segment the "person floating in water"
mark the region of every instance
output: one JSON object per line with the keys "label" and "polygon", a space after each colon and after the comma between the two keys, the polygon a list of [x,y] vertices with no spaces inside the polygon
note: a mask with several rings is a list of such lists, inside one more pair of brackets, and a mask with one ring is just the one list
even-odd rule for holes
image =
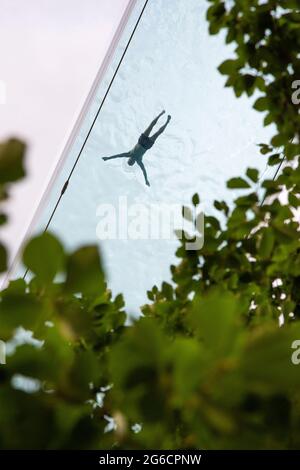
{"label": "person floating in water", "polygon": [[123,153],[108,157],[103,157],[104,161],[117,158],[128,158],[128,165],[133,166],[136,162],[142,170],[144,176],[146,185],[150,186],[148,179],[146,170],[142,160],[144,155],[147,150],[151,149],[154,144],[156,140],[164,131],[172,118],[168,115],[166,123],[161,127],[151,137],[150,135],[151,131],[158,121],[161,116],[166,113],[163,110],[151,123],[145,131],[141,135],[138,140],[138,142],[131,151]]}

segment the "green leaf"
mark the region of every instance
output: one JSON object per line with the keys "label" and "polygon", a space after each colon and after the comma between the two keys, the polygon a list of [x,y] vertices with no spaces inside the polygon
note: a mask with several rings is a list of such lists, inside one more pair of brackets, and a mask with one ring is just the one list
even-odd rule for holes
{"label": "green leaf", "polygon": [[2,295],[9,293],[10,294],[25,294],[26,290],[26,284],[25,280],[20,278],[21,279],[11,280],[9,283],[8,287],[4,290],[2,291]]}
{"label": "green leaf", "polygon": [[196,330],[197,335],[201,340],[207,349],[214,356],[226,355],[231,353],[235,346],[235,340],[237,336],[239,324],[239,318],[242,312],[237,298],[231,293],[215,288],[205,295],[199,296],[194,303],[193,310],[190,317],[192,327]]}
{"label": "green leaf", "polygon": [[256,183],[258,182],[258,178],[259,174],[258,170],[253,168],[248,168],[246,172],[246,174],[250,180]]}
{"label": "green leaf", "polygon": [[289,193],[288,198],[289,204],[294,207],[297,208],[300,206],[300,201],[299,197],[298,197],[292,193]]}
{"label": "green leaf", "polygon": [[286,144],[288,139],[286,139],[283,135],[279,134],[278,134],[272,138],[271,142],[272,146],[276,147],[277,148],[282,146]]}
{"label": "green leaf", "polygon": [[219,72],[222,74],[226,75],[230,75],[235,73],[239,70],[240,66],[240,65],[239,61],[235,60],[225,60],[218,68]]}
{"label": "green leaf", "polygon": [[265,81],[263,77],[259,76],[257,76],[255,82],[256,89],[257,88],[261,91],[265,91]]}
{"label": "green leaf", "polygon": [[0,225],[4,225],[7,221],[7,217],[6,214],[2,213],[0,213]]}
{"label": "green leaf", "polygon": [[99,377],[99,361],[94,353],[90,350],[79,350],[74,358],[71,370],[68,373],[68,384],[70,392],[77,400],[82,399],[80,400],[88,399],[90,395],[90,384],[92,383],[96,384]]}
{"label": "green leaf", "polygon": [[195,206],[199,205],[200,201],[199,195],[196,193],[195,193],[192,198],[192,202],[194,206]]}
{"label": "green leaf", "polygon": [[215,200],[214,202],[214,206],[218,211],[222,211],[226,214],[224,215],[228,215],[229,211],[229,208],[226,202],[224,201],[219,201]]}
{"label": "green leaf", "polygon": [[157,323],[153,319],[143,318],[130,328],[126,328],[123,336],[121,340],[113,346],[109,359],[109,366],[113,387],[112,392],[120,401],[118,405],[124,410],[131,419],[135,420],[140,418],[144,423],[155,422],[160,423],[161,419],[164,414],[164,403],[168,398],[163,392],[160,377],[160,370],[163,364],[165,353],[165,349],[169,342],[169,339],[163,336],[162,332]]}
{"label": "green leaf", "polygon": [[242,178],[240,177],[236,177],[229,179],[227,182],[227,187],[233,189],[245,189],[250,188],[250,187],[249,183]]}
{"label": "green leaf", "polygon": [[271,113],[270,113],[265,116],[267,117],[265,117],[263,122],[265,127],[273,123],[274,121],[274,115]]}
{"label": "green leaf", "polygon": [[43,311],[43,303],[35,296],[31,294],[25,294],[18,290],[21,288],[20,284],[17,289],[15,284],[14,286],[10,286],[4,291],[2,293],[0,301],[0,338],[9,338],[15,329],[21,326],[26,329],[34,329],[36,322],[42,317]]}
{"label": "green leaf", "polygon": [[281,154],[277,153],[278,154],[274,154],[269,157],[268,161],[268,165],[272,166],[279,165],[281,163],[282,159]]}
{"label": "green leaf", "polygon": [[260,149],[260,153],[263,155],[270,153],[272,151],[272,147],[269,146],[269,145],[262,143],[263,144],[259,144]]}
{"label": "green leaf", "polygon": [[274,393],[279,392],[291,392],[293,388],[297,393],[300,385],[300,375],[296,367],[292,362],[292,345],[294,340],[299,338],[299,327],[294,324],[294,327],[282,328],[267,326],[263,328],[257,329],[249,339],[240,363],[240,373],[244,374],[246,380],[249,385],[249,387],[257,391]]}
{"label": "green leaf", "polygon": [[287,143],[285,146],[285,154],[286,158],[290,160],[299,155],[300,153],[300,146],[292,143]]}
{"label": "green leaf", "polygon": [[154,295],[152,291],[148,290],[147,292],[147,296],[150,301],[154,301]]}
{"label": "green leaf", "polygon": [[2,272],[6,271],[7,267],[7,253],[5,248],[3,244],[0,243],[0,272]]}
{"label": "green leaf", "polygon": [[262,232],[261,237],[259,243],[258,249],[258,253],[262,259],[266,259],[270,258],[271,255],[273,250],[275,240],[273,230],[270,228],[266,228],[262,230]]}
{"label": "green leaf", "polygon": [[68,257],[67,264],[67,273],[66,286],[67,290],[76,293],[80,293],[90,295],[96,295],[105,290],[104,277],[99,253],[97,246],[87,246],[78,249]]}
{"label": "green leaf", "polygon": [[250,74],[246,74],[245,76],[244,74],[244,82],[245,88],[248,94],[250,97],[254,90],[254,86],[256,81],[256,77],[255,76]]}
{"label": "green leaf", "polygon": [[2,183],[13,182],[19,179],[24,177],[25,173],[23,162],[25,151],[25,145],[20,141],[16,139],[11,139],[6,142],[1,144],[0,145],[0,184]]}
{"label": "green leaf", "polygon": [[249,208],[254,206],[258,202],[258,198],[256,193],[252,193],[245,196],[242,196],[236,199],[235,202],[238,207],[242,207]]}
{"label": "green leaf", "polygon": [[162,284],[162,292],[166,299],[171,300],[173,299],[173,290],[172,286],[168,283],[164,281]]}
{"label": "green leaf", "polygon": [[194,338],[186,338],[182,337],[180,338],[176,338],[170,350],[170,356],[173,362],[174,374],[174,387],[178,395],[177,399],[181,405],[184,405],[185,401],[195,394],[196,391],[199,386],[199,380],[205,369],[205,360],[201,346]]}
{"label": "green leaf", "polygon": [[266,111],[270,108],[269,107],[268,99],[264,97],[259,97],[254,104],[253,108],[260,112]]}
{"label": "green leaf", "polygon": [[64,251],[62,246],[58,240],[54,236],[47,232],[46,232],[41,235],[35,237],[31,240],[29,242],[25,248],[23,255],[23,261],[26,267],[38,277],[43,282],[51,282],[57,273],[61,272],[64,266]]}

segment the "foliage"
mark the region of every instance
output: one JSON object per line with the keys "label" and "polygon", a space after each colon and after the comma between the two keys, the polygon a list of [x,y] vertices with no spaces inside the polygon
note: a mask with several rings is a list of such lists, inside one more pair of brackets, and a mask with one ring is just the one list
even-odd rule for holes
{"label": "foliage", "polygon": [[[300,261],[299,226],[294,217],[300,205],[299,127],[298,108],[290,103],[290,73],[287,66],[291,63],[296,74],[300,26],[296,1],[281,1],[283,10],[278,11],[277,2],[235,1],[230,9],[220,0],[214,0],[208,12],[211,34],[226,29],[228,42],[237,44],[236,59],[223,63],[219,70],[229,76],[228,83],[238,96],[260,90],[263,101],[256,101],[255,108],[268,110],[268,121],[276,124],[278,133],[270,144],[261,144],[260,150],[274,166],[282,161],[282,152],[274,147],[281,146],[289,160],[275,180],[262,180],[261,190],[257,191],[260,175],[256,169],[249,168],[246,173],[228,181],[227,187],[241,192],[230,209],[224,201],[214,201],[221,217],[205,216],[205,244],[200,251],[186,251],[185,240],[180,241],[177,252],[178,264],[171,267],[172,283],[164,283],[148,292],[149,304],[143,307],[143,317],[126,327],[122,295],[113,299],[107,287],[100,257],[95,247],[83,247],[68,255],[53,234],[45,233],[29,241],[24,251],[23,261],[33,275],[28,283],[21,279],[12,282],[0,295],[0,338],[12,343],[18,326],[30,330],[36,340],[17,345],[0,371],[0,420],[0,448],[204,448],[208,449],[247,448],[298,449],[300,445],[299,369],[291,361],[293,340],[300,339]],[[22,171],[5,170],[1,175],[2,192]],[[6,146],[6,159],[15,154]],[[197,206],[200,197],[194,194],[192,201]],[[106,433],[108,421],[114,429]],[[251,74],[243,69],[249,66],[253,69]],[[16,385],[21,375],[23,387]],[[19,162],[23,151],[19,144]]]}
{"label": "foliage", "polygon": [[274,147],[284,146],[286,158],[291,159],[300,153],[299,140],[299,126],[298,107],[293,104],[291,94],[295,91],[292,83],[300,78],[300,66],[298,54],[300,43],[300,9],[298,0],[267,0],[263,2],[259,0],[236,0],[232,2],[219,0],[208,0],[211,5],[207,12],[210,34],[216,34],[225,29],[226,37],[226,43],[235,43],[235,57],[227,60],[220,65],[219,71],[228,77],[226,83],[226,87],[232,87],[237,97],[244,93],[250,96],[255,93],[257,99],[254,104],[256,111],[265,112],[264,125],[276,124],[277,134],[273,136],[272,143]]}
{"label": "foliage", "polygon": [[[103,420],[92,420],[91,414],[96,403],[96,391],[108,381],[106,353],[122,331],[124,323],[123,301],[121,295],[112,301],[110,292],[105,287],[98,251],[93,247],[82,248],[69,255],[65,254],[62,246],[52,235],[45,233],[30,241],[24,251],[24,263],[31,268],[34,276],[27,285],[23,279],[12,281],[1,294],[1,338],[9,342],[14,336],[15,329],[21,326],[31,331],[38,343],[18,345],[13,355],[8,357],[6,366],[1,368],[0,402],[7,405],[0,411],[0,446],[6,448],[35,448],[98,447],[99,434],[103,433],[104,424]],[[29,379],[29,387],[34,385],[34,394],[14,389],[14,384],[19,376]],[[92,272],[93,278],[87,287],[84,277],[86,271],[88,280]],[[63,280],[53,282],[53,278],[59,273]],[[88,273],[87,264],[92,268]]]}

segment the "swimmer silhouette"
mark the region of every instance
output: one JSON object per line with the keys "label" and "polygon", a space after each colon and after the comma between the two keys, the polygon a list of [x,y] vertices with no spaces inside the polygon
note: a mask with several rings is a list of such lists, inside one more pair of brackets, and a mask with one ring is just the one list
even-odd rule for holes
{"label": "swimmer silhouette", "polygon": [[156,140],[164,131],[172,118],[168,115],[166,123],[161,127],[159,128],[157,132],[150,136],[151,131],[158,121],[161,116],[166,113],[163,110],[151,123],[145,131],[141,135],[138,140],[138,142],[131,151],[123,153],[108,157],[103,157],[103,160],[107,161],[108,160],[118,158],[128,158],[128,165],[133,166],[136,162],[142,170],[144,176],[146,185],[150,186],[148,179],[146,170],[142,160],[144,155],[154,144]]}

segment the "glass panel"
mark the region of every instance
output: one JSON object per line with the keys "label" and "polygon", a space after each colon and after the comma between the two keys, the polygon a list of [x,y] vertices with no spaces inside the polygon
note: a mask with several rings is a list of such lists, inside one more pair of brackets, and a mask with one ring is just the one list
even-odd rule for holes
{"label": "glass panel", "polygon": [[[217,70],[218,65],[230,56],[230,47],[224,45],[224,37],[209,35],[205,15],[208,3],[197,0],[157,0],[149,2],[129,48],[72,176],[67,190],[61,200],[50,225],[50,230],[58,235],[70,249],[89,243],[98,243],[104,259],[110,287],[114,293],[124,292],[128,311],[134,314],[146,300],[146,290],[159,283],[170,280],[170,263],[176,263],[175,251],[178,244],[177,240],[152,239],[150,234],[141,240],[130,239],[124,223],[138,222],[134,213],[138,204],[145,221],[148,215],[163,205],[188,203],[194,193],[198,192],[207,214],[214,213],[213,200],[226,199],[229,203],[238,193],[226,189],[226,179],[241,175],[248,166],[259,168],[261,172],[274,171],[266,167],[266,159],[260,155],[257,143],[269,141],[271,130],[262,126],[262,116],[251,108],[251,99],[244,97],[237,100],[231,89],[224,88],[224,78]],[[80,133],[58,177],[35,230],[44,228],[85,138],[144,3],[139,0],[115,54],[113,61],[90,109]],[[167,127],[143,158],[151,187],[145,185],[143,174],[138,165],[129,166],[127,157],[103,161],[102,157],[128,152],[135,146],[140,135],[163,108],[167,113],[160,118],[152,133],[166,122],[166,117],[169,113],[172,119]],[[124,229],[122,233],[102,241],[101,226],[104,213],[114,207],[116,219],[111,212],[109,231]],[[127,205],[127,219],[123,208]]]}

